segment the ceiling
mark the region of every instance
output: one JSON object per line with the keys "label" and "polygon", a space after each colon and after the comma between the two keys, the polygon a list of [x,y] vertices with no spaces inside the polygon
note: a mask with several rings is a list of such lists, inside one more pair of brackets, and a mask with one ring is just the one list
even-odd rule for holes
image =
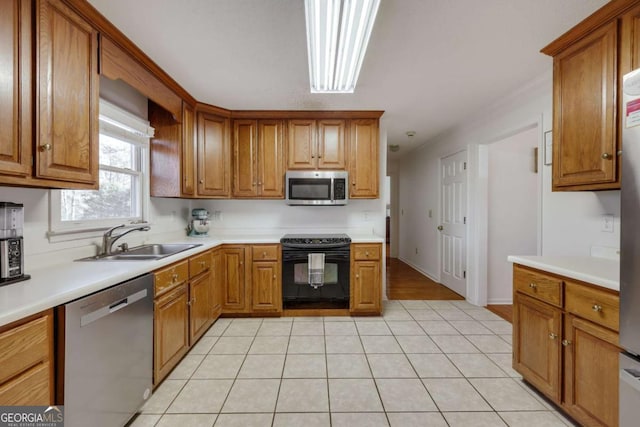
{"label": "ceiling", "polygon": [[[199,101],[230,109],[383,110],[389,144],[400,144],[400,150],[389,157],[397,157],[424,143],[551,69],[552,60],[538,51],[547,44],[607,2],[600,0],[382,0],[355,94],[310,94],[309,85],[303,0],[88,0],[93,5]],[[406,137],[407,131],[417,132],[413,138]]]}

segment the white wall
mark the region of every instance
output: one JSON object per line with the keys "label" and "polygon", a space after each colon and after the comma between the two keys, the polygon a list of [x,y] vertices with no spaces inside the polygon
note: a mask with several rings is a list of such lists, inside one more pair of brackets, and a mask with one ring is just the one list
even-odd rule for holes
{"label": "white wall", "polygon": [[[438,159],[468,147],[471,156],[475,156],[478,144],[490,144],[541,122],[543,131],[552,130],[552,80],[550,71],[543,76],[493,105],[489,105],[474,117],[466,118],[463,123],[402,157],[398,168],[400,177],[399,202],[401,213],[400,220],[399,257],[434,279],[439,281],[438,233],[437,235],[439,195]],[[620,212],[618,191],[600,193],[594,192],[551,193],[551,166],[544,166],[542,170],[542,254],[588,255],[592,245],[619,246],[619,224]],[[601,233],[601,213],[612,213],[616,219],[614,233]],[[471,282],[482,279],[482,271],[471,263],[468,267],[467,276]],[[482,171],[477,169],[477,164],[470,163],[470,180],[480,180]],[[478,218],[469,217],[469,228],[475,231]],[[428,218],[428,209],[433,209],[434,218]],[[472,181],[469,188],[475,188]],[[542,150],[541,140],[538,148]]]}
{"label": "white wall", "polygon": [[538,192],[540,184],[539,175],[535,172],[536,162],[534,151],[538,144],[540,131],[537,126],[488,145],[488,195],[487,284],[487,299],[489,304],[512,303],[512,265],[507,260],[507,256],[512,254],[527,255],[538,255],[538,229],[539,213]]}

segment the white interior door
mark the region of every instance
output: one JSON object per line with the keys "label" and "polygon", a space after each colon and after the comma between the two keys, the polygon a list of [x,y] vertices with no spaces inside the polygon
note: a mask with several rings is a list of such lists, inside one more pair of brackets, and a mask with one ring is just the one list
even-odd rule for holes
{"label": "white interior door", "polygon": [[448,287],[462,296],[466,296],[466,256],[467,174],[466,166],[467,152],[463,151],[441,159],[441,224],[438,228],[440,232],[441,250],[441,270],[440,275],[442,284]]}

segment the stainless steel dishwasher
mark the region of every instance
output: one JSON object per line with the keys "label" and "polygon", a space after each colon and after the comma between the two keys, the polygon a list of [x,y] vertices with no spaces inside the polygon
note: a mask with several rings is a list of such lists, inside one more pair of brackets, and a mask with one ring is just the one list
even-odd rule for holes
{"label": "stainless steel dishwasher", "polygon": [[104,427],[124,426],[149,396],[152,388],[153,322],[153,275],[147,274],[72,302],[65,305],[64,324],[65,337],[64,352],[64,391],[65,427],[83,427],[87,426]]}

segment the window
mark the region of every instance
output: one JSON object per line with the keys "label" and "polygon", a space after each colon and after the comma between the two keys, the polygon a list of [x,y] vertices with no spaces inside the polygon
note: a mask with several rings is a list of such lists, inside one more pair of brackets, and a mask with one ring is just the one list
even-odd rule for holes
{"label": "window", "polygon": [[153,134],[153,129],[143,120],[101,99],[100,105],[99,166],[100,190],[51,190],[51,211],[50,238],[56,235],[99,230],[120,224],[148,222],[147,212],[148,188],[148,140]]}

